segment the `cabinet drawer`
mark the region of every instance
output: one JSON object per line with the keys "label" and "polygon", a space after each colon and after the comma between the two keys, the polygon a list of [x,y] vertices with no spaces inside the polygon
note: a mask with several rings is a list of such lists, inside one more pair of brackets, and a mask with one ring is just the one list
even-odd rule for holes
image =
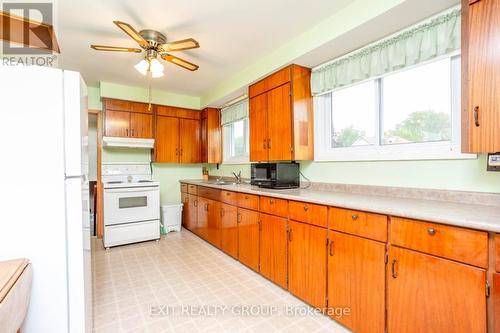
{"label": "cabinet drawer", "polygon": [[261,212],[269,214],[287,218],[288,216],[288,200],[261,196],[260,199],[260,210]]}
{"label": "cabinet drawer", "polygon": [[290,219],[315,225],[323,227],[327,227],[327,223],[328,211],[327,207],[319,205],[302,202],[290,201],[289,204],[289,215]]}
{"label": "cabinet drawer", "polygon": [[188,193],[188,184],[182,183],[180,184],[181,192],[184,193]]}
{"label": "cabinet drawer", "polygon": [[387,241],[387,216],[376,214],[363,212],[352,210],[336,208],[329,208],[329,217],[330,229],[356,235],[375,240],[385,242]]}
{"label": "cabinet drawer", "polygon": [[198,186],[197,195],[203,197],[213,200],[218,201],[220,201],[220,198],[221,190],[218,189],[201,186]]}
{"label": "cabinet drawer", "polygon": [[454,260],[485,268],[487,267],[488,244],[488,236],[486,232],[476,231],[468,229],[421,221],[412,220],[400,218],[391,218],[391,226],[390,230],[391,244]]}
{"label": "cabinet drawer", "polygon": [[233,205],[237,205],[238,200],[236,192],[226,191],[227,190],[222,190],[220,196],[221,194],[221,201],[228,204]]}
{"label": "cabinet drawer", "polygon": [[238,207],[245,208],[253,210],[259,210],[259,196],[242,193],[238,193],[237,196]]}
{"label": "cabinet drawer", "polygon": [[193,194],[196,195],[197,193],[197,186],[192,184],[188,184],[188,192],[189,194]]}

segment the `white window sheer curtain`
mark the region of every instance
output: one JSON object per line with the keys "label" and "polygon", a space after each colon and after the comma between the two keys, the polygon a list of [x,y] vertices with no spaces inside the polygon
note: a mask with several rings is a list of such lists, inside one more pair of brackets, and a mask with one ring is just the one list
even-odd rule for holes
{"label": "white window sheer curtain", "polygon": [[249,112],[249,103],[247,98],[243,100],[222,109],[221,112],[221,125],[223,126],[243,119],[248,118]]}

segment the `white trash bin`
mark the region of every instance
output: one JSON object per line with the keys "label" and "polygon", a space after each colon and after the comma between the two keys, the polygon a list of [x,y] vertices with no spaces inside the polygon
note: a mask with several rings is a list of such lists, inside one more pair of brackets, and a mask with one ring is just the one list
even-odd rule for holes
{"label": "white trash bin", "polygon": [[164,232],[168,233],[172,231],[181,231],[182,215],[183,203],[168,203],[161,206],[161,219]]}

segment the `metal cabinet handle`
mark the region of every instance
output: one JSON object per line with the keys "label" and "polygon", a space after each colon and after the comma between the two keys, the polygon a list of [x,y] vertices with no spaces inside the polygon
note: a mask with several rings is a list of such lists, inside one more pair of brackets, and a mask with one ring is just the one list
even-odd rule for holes
{"label": "metal cabinet handle", "polygon": [[352,214],[351,216],[352,220],[356,221],[359,217],[357,214]]}
{"label": "metal cabinet handle", "polygon": [[269,202],[271,205],[274,204],[274,200],[272,199],[270,199]]}
{"label": "metal cabinet handle", "polygon": [[263,144],[263,149],[267,149],[266,140],[267,139],[264,139]]}
{"label": "metal cabinet handle", "polygon": [[175,155],[178,156],[179,155],[179,151],[177,147],[175,150]]}
{"label": "metal cabinet handle", "polygon": [[267,142],[268,149],[271,149],[271,138],[270,140],[268,137]]}
{"label": "metal cabinet handle", "polygon": [[134,134],[134,129],[131,129],[131,135],[133,138]]}
{"label": "metal cabinet handle", "polygon": [[126,134],[127,138],[129,135],[129,131],[130,130],[126,129]]}
{"label": "metal cabinet handle", "polygon": [[394,279],[397,278],[398,275],[396,269],[397,260],[395,258],[392,262],[391,266],[391,270],[392,276]]}
{"label": "metal cabinet handle", "polygon": [[224,210],[222,207],[220,210],[221,217],[225,216],[224,215]]}
{"label": "metal cabinet handle", "polygon": [[208,211],[209,204],[207,202],[205,205],[205,211]]}
{"label": "metal cabinet handle", "polygon": [[196,198],[194,202],[194,207],[197,207],[198,205],[198,201]]}
{"label": "metal cabinet handle", "polygon": [[473,110],[473,114],[475,126],[478,127],[480,126],[479,119],[479,106],[475,106]]}
{"label": "metal cabinet handle", "polygon": [[290,243],[292,240],[292,229],[290,228],[288,228],[288,239]]}
{"label": "metal cabinet handle", "polygon": [[305,210],[303,211],[308,211],[308,207],[309,209],[308,205],[304,205],[303,209]]}
{"label": "metal cabinet handle", "polygon": [[436,230],[433,228],[428,228],[427,231],[430,236],[434,236],[436,234]]}
{"label": "metal cabinet handle", "polygon": [[241,221],[241,214],[239,213],[237,213],[237,223],[240,223]]}
{"label": "metal cabinet handle", "polygon": [[334,255],[333,249],[334,241],[332,240],[330,240],[329,249],[329,255],[332,256]]}

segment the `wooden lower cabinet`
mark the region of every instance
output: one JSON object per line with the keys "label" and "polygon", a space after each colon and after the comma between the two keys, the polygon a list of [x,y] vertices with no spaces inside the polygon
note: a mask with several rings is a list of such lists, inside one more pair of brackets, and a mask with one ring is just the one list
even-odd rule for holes
{"label": "wooden lower cabinet", "polygon": [[[384,332],[385,322],[385,244],[375,241],[338,232],[331,232],[329,236],[328,259],[328,305],[332,318],[338,321],[355,332],[361,333],[368,332]],[[341,308],[349,309],[349,314],[337,315]],[[407,332],[405,331],[393,330],[388,332]],[[408,310],[404,305],[402,311]]]}
{"label": "wooden lower cabinet", "polygon": [[197,235],[206,240],[208,235],[208,227],[209,205],[209,199],[204,198],[202,197],[198,197],[197,212],[197,220],[196,227],[194,231]]}
{"label": "wooden lower cabinet", "polygon": [[221,203],[221,224],[220,222],[221,249],[226,253],[235,258],[239,257],[238,256],[238,235],[237,212],[237,207],[225,203]]}
{"label": "wooden lower cabinet", "polygon": [[206,240],[216,247],[220,248],[221,246],[220,219],[221,221],[221,206],[220,202],[212,200],[208,200],[208,208],[207,231]]}
{"label": "wooden lower cabinet", "polygon": [[238,260],[257,272],[259,269],[259,214],[258,212],[246,209],[238,208]]}
{"label": "wooden lower cabinet", "polygon": [[189,194],[187,193],[181,192],[181,202],[183,203],[182,216],[182,227],[186,228],[190,230],[187,226],[189,221]]}
{"label": "wooden lower cabinet", "polygon": [[327,230],[323,228],[289,220],[288,265],[288,290],[301,299],[315,307],[323,309],[326,307],[327,265],[326,250]]}
{"label": "wooden lower cabinet", "polygon": [[388,317],[388,332],[405,332],[409,333],[418,332],[436,333],[449,332],[462,333],[486,332],[486,270],[409,250],[391,246],[387,268],[388,293],[387,297]]}
{"label": "wooden lower cabinet", "polygon": [[283,288],[287,289],[287,219],[265,214],[260,214],[260,238],[259,269],[261,274]]}
{"label": "wooden lower cabinet", "polygon": [[197,225],[197,208],[198,198],[196,195],[188,194],[188,205],[184,204],[184,209],[188,208],[187,209],[187,212],[183,212],[183,216],[185,217],[185,223],[184,227],[189,230],[193,232]]}
{"label": "wooden lower cabinet", "polygon": [[500,274],[495,272],[492,276],[493,280],[492,286],[491,293],[493,300],[493,332],[500,332]]}

